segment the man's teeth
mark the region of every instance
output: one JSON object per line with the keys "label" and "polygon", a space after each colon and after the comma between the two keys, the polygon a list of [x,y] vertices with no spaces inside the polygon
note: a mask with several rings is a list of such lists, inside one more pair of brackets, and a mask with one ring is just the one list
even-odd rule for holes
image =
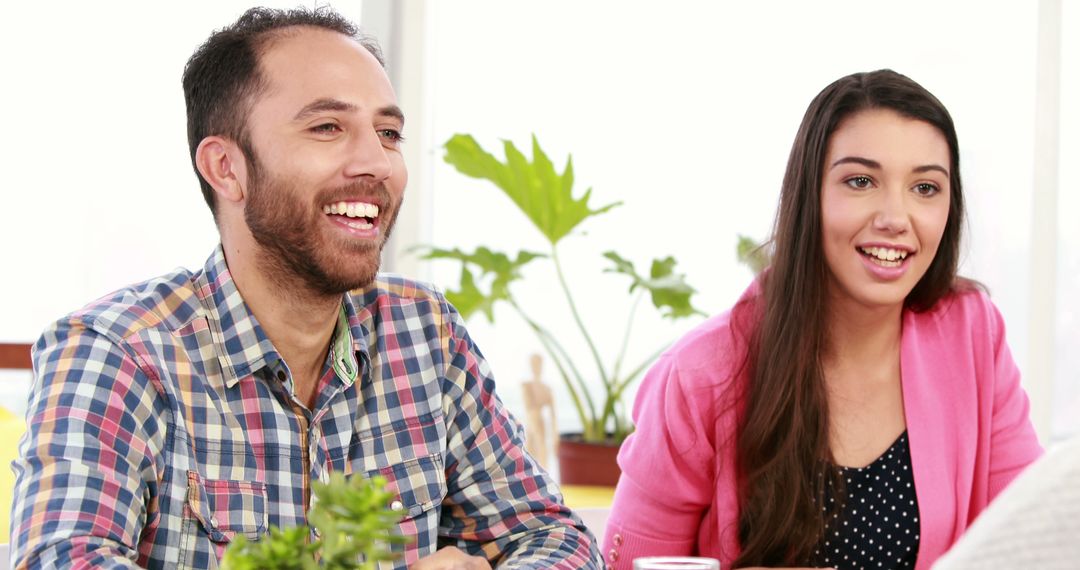
{"label": "man's teeth", "polygon": [[373,204],[360,202],[346,202],[342,201],[334,204],[324,205],[323,210],[324,214],[343,215],[352,218],[374,218],[378,217],[379,211],[379,207]]}
{"label": "man's teeth", "polygon": [[889,248],[873,247],[860,247],[859,249],[864,253],[883,261],[892,261],[903,260],[907,257],[908,253],[907,251]]}

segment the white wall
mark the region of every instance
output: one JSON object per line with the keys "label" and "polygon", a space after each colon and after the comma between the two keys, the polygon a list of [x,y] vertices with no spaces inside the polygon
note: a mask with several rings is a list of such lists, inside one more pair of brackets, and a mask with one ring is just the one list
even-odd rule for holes
{"label": "white wall", "polygon": [[[572,152],[580,188],[593,187],[596,205],[622,199],[627,204],[589,225],[590,237],[566,241],[569,272],[605,355],[613,355],[622,332],[626,300],[617,289],[618,278],[602,275],[599,252],[612,247],[641,264],[655,256],[673,253],[700,292],[699,305],[712,313],[726,309],[747,284],[751,274],[734,260],[735,233],[764,238],[768,233],[791,140],[809,100],[830,81],[855,71],[889,67],[911,76],[936,94],[951,110],[959,130],[962,169],[970,220],[962,272],[988,285],[1008,324],[1009,343],[1022,370],[1027,366],[1030,284],[1027,275],[1031,251],[1038,3],[1016,1],[979,4],[922,0],[900,4],[854,2],[651,2],[550,0],[542,3],[484,1],[428,4],[434,15],[430,36],[433,120],[431,152],[441,157],[438,147],[455,132],[471,132],[492,151],[503,137],[527,147],[529,134],[535,132],[558,165]],[[544,244],[496,188],[458,175],[449,165],[437,163],[433,179],[431,240],[440,245],[542,248]],[[497,315],[497,329],[477,318],[471,329],[506,385],[527,375],[527,354],[539,348],[509,310]],[[567,335],[568,343],[580,345],[551,279],[521,286],[525,303]],[[677,335],[691,323],[672,326],[644,319],[633,346],[641,353]],[[436,264],[432,277],[447,286],[457,281],[456,267]],[[571,428],[569,401],[563,398],[561,423]],[[1046,381],[1032,391],[1049,403]],[[1078,336],[1070,332],[1060,343],[1074,347]],[[503,390],[504,399],[516,401],[515,387]],[[1062,268],[1063,278],[1075,280],[1075,269]],[[539,280],[548,276],[538,269],[528,275]],[[587,363],[587,352],[581,347],[575,352]],[[1062,107],[1076,108],[1063,96]]]}
{"label": "white wall", "polygon": [[[408,0],[402,33],[409,59],[422,62],[401,95],[415,130],[406,133],[414,176],[410,197],[414,223],[398,242],[543,248],[542,242],[495,189],[463,177],[441,162],[439,145],[456,132],[470,132],[491,149],[504,137],[524,146],[534,131],[559,165],[572,152],[581,189],[592,185],[596,205],[622,199],[626,205],[589,224],[586,239],[569,238],[563,252],[581,303],[605,354],[612,355],[622,332],[625,305],[617,278],[601,274],[600,252],[612,247],[639,264],[672,253],[701,293],[697,304],[711,313],[727,308],[751,277],[734,259],[735,233],[767,236],[790,142],[807,103],[828,82],[852,71],[891,67],[909,75],[938,95],[957,119],[971,223],[964,272],[988,284],[1009,325],[1009,341],[1022,368],[1027,359],[1030,248],[1035,106],[1037,4],[1020,0],[989,3],[914,1],[900,5],[849,1],[814,2],[596,1],[549,0],[538,2]],[[0,340],[29,341],[51,320],[117,287],[183,266],[199,267],[217,238],[188,159],[180,75],[187,57],[212,29],[233,20],[249,3],[231,0],[163,4],[129,1],[105,3],[53,2],[44,14],[39,4],[11,3],[0,23],[0,56],[5,74],[0,103],[6,113],[0,149],[5,207],[0,210],[3,273]],[[495,369],[504,399],[517,409],[533,340],[511,314],[502,312],[496,329],[477,319],[470,328]],[[1063,61],[1062,154],[1076,154],[1076,32],[1064,34]],[[579,344],[544,272],[535,270],[519,293],[573,345]],[[671,339],[693,323],[664,324],[644,312],[632,346],[639,354]],[[1060,392],[1076,400],[1076,373],[1061,371],[1079,336],[1075,315],[1058,330]],[[1061,236],[1078,243],[1070,233],[1077,175],[1062,163]],[[1077,285],[1076,247],[1059,247],[1059,298],[1065,302]],[[446,286],[457,280],[454,267],[420,265],[417,272]],[[1063,0],[1066,27],[1077,31],[1077,0]],[[360,1],[334,3],[338,10],[359,21]],[[390,259],[398,267],[417,267],[413,259]],[[561,420],[570,428],[569,404],[563,401]]]}
{"label": "white wall", "polygon": [[[4,73],[0,96],[5,136],[0,137],[3,206],[0,210],[0,266],[4,275],[0,282],[0,341],[31,342],[49,322],[121,286],[168,272],[179,266],[200,268],[217,241],[217,233],[189,160],[181,73],[189,56],[213,30],[234,21],[252,2],[231,0],[157,3],[128,0],[111,2],[17,2],[6,5],[0,23],[0,56]],[[12,373],[0,373],[0,395],[8,406],[20,411],[26,399],[5,396],[23,381]],[[337,10],[358,22],[360,2],[341,2]],[[295,7],[296,1],[276,0],[265,4],[280,7]]]}
{"label": "white wall", "polygon": [[1076,221],[1080,208],[1080,106],[1075,102],[1080,101],[1080,0],[1064,0],[1062,7],[1060,158],[1057,229],[1059,236],[1057,251],[1057,317],[1056,338],[1053,345],[1055,352],[1055,391],[1053,395],[1053,430],[1055,434],[1080,433],[1080,330],[1080,224]]}

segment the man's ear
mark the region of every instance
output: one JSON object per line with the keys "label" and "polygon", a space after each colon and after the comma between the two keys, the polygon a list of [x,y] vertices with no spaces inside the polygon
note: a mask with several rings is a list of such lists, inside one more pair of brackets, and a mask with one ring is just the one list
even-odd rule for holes
{"label": "man's ear", "polygon": [[248,178],[246,161],[243,153],[236,143],[228,139],[218,136],[208,136],[201,141],[196,151],[195,158],[195,164],[199,172],[215,191],[219,200],[234,202],[240,202],[245,198]]}

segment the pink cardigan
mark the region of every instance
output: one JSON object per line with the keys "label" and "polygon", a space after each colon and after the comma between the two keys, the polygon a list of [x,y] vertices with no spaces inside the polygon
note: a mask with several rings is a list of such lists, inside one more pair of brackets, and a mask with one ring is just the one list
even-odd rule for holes
{"label": "pink cardigan", "polygon": [[[1028,416],[1029,403],[1007,345],[1002,317],[983,292],[953,294],[925,313],[904,312],[901,348],[902,388],[919,512],[920,541],[916,570],[926,569],[951,546],[994,497],[1042,452]],[[653,555],[698,555],[718,558],[726,570],[739,553],[734,442],[738,405],[729,405],[738,388],[732,385],[746,350],[730,311],[710,319],[685,336],[660,358],[644,379],[632,411],[637,429],[623,445],[618,456],[622,474],[604,536],[603,554],[612,568],[631,568],[633,558]],[[743,295],[742,303],[757,301],[756,284]]]}

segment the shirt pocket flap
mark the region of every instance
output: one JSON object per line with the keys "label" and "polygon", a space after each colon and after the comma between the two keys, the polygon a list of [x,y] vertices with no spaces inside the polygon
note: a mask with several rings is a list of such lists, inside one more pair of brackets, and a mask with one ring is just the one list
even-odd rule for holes
{"label": "shirt pocket flap", "polygon": [[267,492],[265,483],[256,481],[215,480],[202,478],[197,472],[188,471],[188,495],[185,509],[191,517],[197,520],[213,542],[229,542],[235,535],[240,534],[251,540],[257,540],[266,533],[268,524],[267,505]]}
{"label": "shirt pocket flap", "polygon": [[377,474],[387,478],[387,488],[395,493],[396,497],[392,502],[392,506],[406,511],[405,520],[412,519],[441,503],[446,494],[445,472],[443,466],[442,454],[431,454],[379,469]]}

